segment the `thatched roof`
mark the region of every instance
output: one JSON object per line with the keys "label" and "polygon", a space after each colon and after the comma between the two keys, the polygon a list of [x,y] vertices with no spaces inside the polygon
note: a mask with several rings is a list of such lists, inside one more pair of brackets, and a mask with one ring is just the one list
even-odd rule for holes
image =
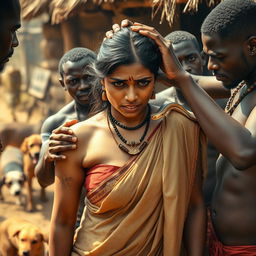
{"label": "thatched roof", "polygon": [[[91,3],[98,5],[102,5],[111,4],[114,6],[121,3],[125,6],[132,2],[137,2],[134,0],[21,0],[22,12],[22,17],[27,20],[31,19],[45,12],[49,13],[53,24],[57,24],[65,20],[69,17],[79,12],[83,8],[84,10],[86,4]],[[197,11],[199,3],[205,1],[210,7],[217,4],[222,0],[137,0],[143,7],[143,3],[146,7],[148,5],[152,6],[152,16],[155,17],[156,13],[161,12],[161,22],[165,19],[171,24],[172,24],[174,16],[176,9],[176,5],[180,3],[186,3],[185,7],[183,12]]]}
{"label": "thatched roof", "polygon": [[83,5],[87,3],[87,0],[53,0],[51,6],[52,4],[53,9],[52,18],[52,22],[53,24],[57,24],[68,18],[75,10],[79,10],[81,7]]}
{"label": "thatched roof", "polygon": [[43,13],[49,13],[50,11],[50,6],[51,0],[20,0],[21,7],[22,11],[22,18],[25,20],[30,20],[42,14]]}
{"label": "thatched roof", "polygon": [[198,5],[203,1],[210,7],[216,5],[222,1],[222,0],[152,0],[152,5],[153,11],[152,9],[152,14],[153,18],[158,12],[161,12],[161,16],[160,23],[162,23],[164,19],[165,18],[171,26],[173,22],[174,16],[175,16],[176,6],[178,3],[185,3],[185,6],[183,10],[183,13],[190,12],[194,11],[194,12],[198,11]]}

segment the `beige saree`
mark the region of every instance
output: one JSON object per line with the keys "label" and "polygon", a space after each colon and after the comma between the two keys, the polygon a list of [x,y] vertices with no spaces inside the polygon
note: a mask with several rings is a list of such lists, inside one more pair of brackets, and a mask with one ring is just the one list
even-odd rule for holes
{"label": "beige saree", "polygon": [[119,169],[99,186],[87,195],[88,200],[86,209],[82,218],[81,225],[77,231],[77,235],[71,256],[80,255],[105,256],[111,255],[120,256],[176,256],[181,255],[183,229],[189,205],[190,198],[197,167],[206,170],[206,162],[198,163],[197,159],[205,159],[205,139],[194,117],[180,106],[173,104],[171,111],[163,120],[151,138],[147,147],[138,155],[132,159],[124,166]]}

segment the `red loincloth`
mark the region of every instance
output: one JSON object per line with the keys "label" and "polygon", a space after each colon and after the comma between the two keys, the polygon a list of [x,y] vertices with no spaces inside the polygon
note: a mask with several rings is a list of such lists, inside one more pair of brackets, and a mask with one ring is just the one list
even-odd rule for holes
{"label": "red loincloth", "polygon": [[225,245],[220,241],[216,235],[210,216],[209,212],[208,215],[208,219],[207,240],[209,248],[209,256],[256,256],[256,245],[233,246]]}

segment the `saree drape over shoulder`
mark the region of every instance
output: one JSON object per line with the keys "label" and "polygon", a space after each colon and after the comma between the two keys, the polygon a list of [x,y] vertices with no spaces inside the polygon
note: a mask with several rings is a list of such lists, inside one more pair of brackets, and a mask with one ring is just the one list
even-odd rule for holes
{"label": "saree drape over shoulder", "polygon": [[190,197],[196,173],[197,167],[206,170],[206,162],[197,159],[205,159],[205,139],[198,124],[193,116],[178,105],[174,104],[171,110],[163,120],[150,139],[147,147],[138,155],[129,160],[126,164],[105,180],[95,189],[87,194],[87,206],[73,247],[72,256],[79,255],[106,256],[110,255],[121,256],[177,256],[181,254],[183,230],[189,205]]}

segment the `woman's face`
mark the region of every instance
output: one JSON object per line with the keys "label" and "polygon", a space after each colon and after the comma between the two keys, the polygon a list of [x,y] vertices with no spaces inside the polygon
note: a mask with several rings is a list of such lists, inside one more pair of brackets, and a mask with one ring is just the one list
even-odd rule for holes
{"label": "woman's face", "polygon": [[107,76],[103,79],[102,83],[105,88],[108,100],[111,104],[112,108],[112,114],[120,121],[126,123],[136,123],[141,121],[145,116],[145,111],[147,111],[147,104],[152,95],[154,88],[155,81],[155,77],[153,73],[152,73],[140,63],[135,63],[130,65],[122,65],[115,69],[113,73]]}

